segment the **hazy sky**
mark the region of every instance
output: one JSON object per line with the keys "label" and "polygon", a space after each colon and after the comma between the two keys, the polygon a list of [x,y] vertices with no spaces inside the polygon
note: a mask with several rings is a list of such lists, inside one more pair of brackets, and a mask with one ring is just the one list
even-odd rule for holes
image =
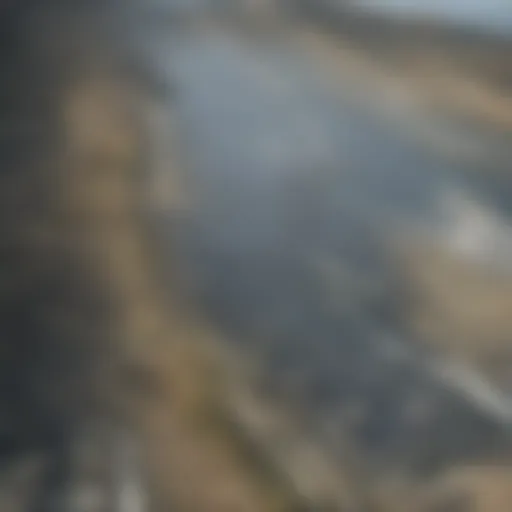
{"label": "hazy sky", "polygon": [[355,0],[356,3],[403,15],[410,14],[426,14],[459,22],[479,25],[512,30],[512,0]]}

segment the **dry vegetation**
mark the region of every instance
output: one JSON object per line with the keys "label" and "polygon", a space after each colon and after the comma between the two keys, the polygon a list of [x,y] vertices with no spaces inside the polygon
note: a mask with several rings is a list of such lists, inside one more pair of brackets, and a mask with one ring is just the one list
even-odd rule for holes
{"label": "dry vegetation", "polygon": [[412,305],[410,319],[412,329],[439,350],[449,354],[457,359],[466,361],[478,367],[504,384],[510,387],[510,374],[512,366],[512,319],[510,313],[512,309],[512,278],[476,262],[468,261],[442,247],[431,245],[410,247],[406,255],[405,274],[416,298]]}
{"label": "dry vegetation", "polygon": [[450,114],[466,121],[479,123],[499,132],[509,132],[512,128],[512,70],[510,57],[512,45],[509,41],[433,25],[418,23],[403,23],[365,16],[357,16],[348,12],[333,15],[327,11],[327,7],[320,7],[315,12],[314,18],[323,28],[327,27],[343,46],[356,52],[360,58],[367,58],[375,66],[391,74],[421,95],[421,100],[431,109],[442,114]]}

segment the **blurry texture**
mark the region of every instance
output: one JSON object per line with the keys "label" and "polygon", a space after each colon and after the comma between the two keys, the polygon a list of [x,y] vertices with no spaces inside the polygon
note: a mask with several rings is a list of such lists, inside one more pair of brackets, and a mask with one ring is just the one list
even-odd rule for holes
{"label": "blurry texture", "polygon": [[512,5],[504,1],[192,0],[29,2],[10,1],[2,8],[0,52],[2,57],[0,160],[0,398],[0,510],[40,512],[296,512],[300,511],[415,512],[508,512],[512,495],[512,174]]}

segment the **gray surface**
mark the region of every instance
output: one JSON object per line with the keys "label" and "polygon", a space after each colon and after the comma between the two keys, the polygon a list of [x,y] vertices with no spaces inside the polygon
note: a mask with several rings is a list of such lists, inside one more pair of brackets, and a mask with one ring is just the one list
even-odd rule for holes
{"label": "gray surface", "polygon": [[[387,121],[369,108],[355,107],[348,92],[329,93],[323,78],[314,75],[306,59],[271,39],[251,39],[220,31],[186,34],[162,53],[163,62],[176,83],[180,125],[192,180],[200,198],[197,213],[183,240],[184,261],[212,315],[240,345],[261,359],[268,375],[267,388],[306,410],[317,432],[336,431],[336,425],[349,426],[375,462],[423,471],[496,450],[509,446],[510,400],[471,371],[453,371],[409,343],[400,321],[408,300],[385,252],[386,243],[399,227],[426,224],[443,228],[437,210],[440,198],[448,190],[466,191],[467,183],[459,183],[455,169],[408,136],[391,130]],[[411,411],[420,402],[427,411],[419,421]],[[356,407],[364,413],[351,423],[346,412]],[[328,441],[335,447],[336,434]]]}

